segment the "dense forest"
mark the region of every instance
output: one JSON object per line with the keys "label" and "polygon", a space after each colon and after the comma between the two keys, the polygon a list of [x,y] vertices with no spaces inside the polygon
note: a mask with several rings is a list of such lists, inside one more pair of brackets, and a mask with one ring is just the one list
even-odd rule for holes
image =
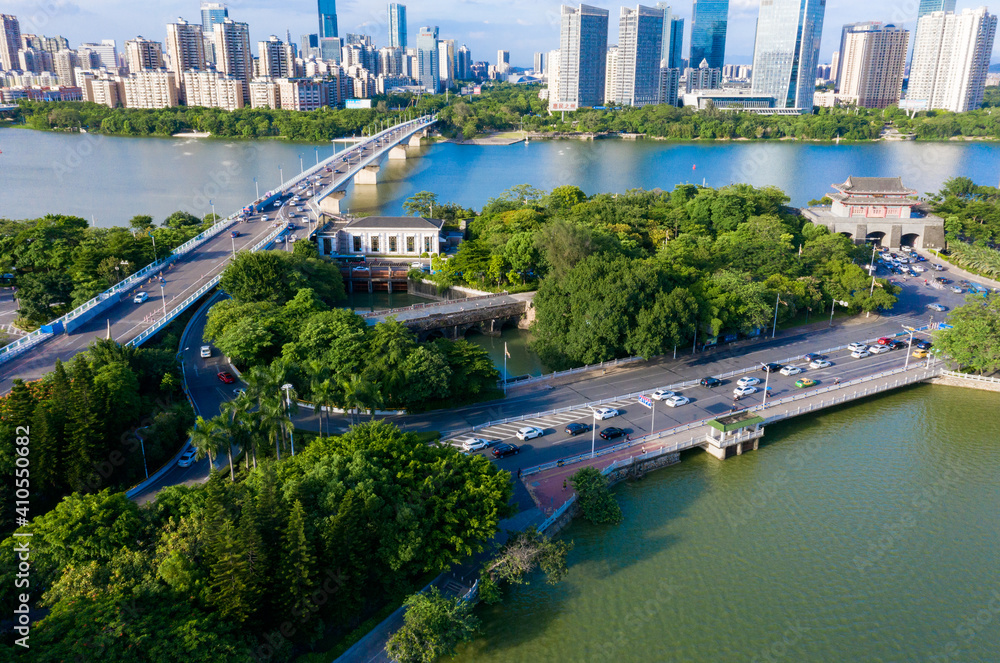
{"label": "dense forest", "polygon": [[[777,299],[779,324],[830,309],[832,299],[848,301],[850,312],[892,308],[897,288],[881,278],[871,297],[871,279],[862,267],[871,252],[787,209],[788,198],[779,189],[740,184],[717,189],[681,184],[670,192],[635,190],[622,194],[586,194],[575,186],[564,186],[547,193],[522,184],[491,200],[469,224],[469,238],[449,260],[435,259],[433,278],[442,286],[459,283],[490,289],[537,289],[534,347],[546,365],[556,368],[593,363],[629,355],[653,356],[671,352],[676,345],[691,347],[696,331],[700,343],[722,334],[753,334],[772,323]],[[424,191],[419,197],[427,201],[434,196]]]}
{"label": "dense forest", "polygon": [[571,113],[548,115],[547,102],[539,98],[540,85],[513,85],[501,83],[484,85],[482,94],[469,97],[433,95],[392,95],[375,98],[372,110],[340,110],[327,108],[306,112],[246,108],[230,112],[217,109],[179,107],[159,110],[113,109],[91,103],[69,102],[23,102],[20,116],[31,129],[75,129],[82,127],[95,132],[127,136],[168,135],[184,131],[204,131],[220,137],[282,137],[293,140],[320,141],[359,133],[379,121],[399,117],[399,107],[413,113],[440,112],[440,130],[448,137],[472,138],[485,133],[518,130],[553,132],[639,133],[652,137],[678,140],[747,139],[876,140],[887,123],[922,140],[945,140],[956,137],[1000,138],[1000,115],[992,112],[1000,102],[997,88],[989,88],[982,109],[963,113],[940,111],[921,112],[912,117],[895,106],[882,110],[851,107],[817,109],[812,115],[767,116],[714,109],[697,110],[666,105],[652,105],[639,108],[582,109]]}

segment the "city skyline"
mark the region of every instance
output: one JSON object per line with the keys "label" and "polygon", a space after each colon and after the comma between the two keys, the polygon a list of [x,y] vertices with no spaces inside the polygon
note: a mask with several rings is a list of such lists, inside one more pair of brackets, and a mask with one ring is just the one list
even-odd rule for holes
{"label": "city skyline", "polygon": [[[558,47],[560,6],[563,2],[513,0],[494,12],[468,0],[431,1],[416,0],[406,3],[409,45],[413,44],[420,26],[437,25],[441,34],[469,45],[475,60],[491,60],[490,54],[502,49],[511,51],[511,66],[531,68],[534,52],[548,52]],[[139,35],[162,41],[166,25],[182,17],[193,23],[202,23],[199,0],[169,0],[139,7],[113,0],[90,0],[85,9],[77,2],[66,2],[59,14],[39,13],[39,5],[31,0],[7,0],[4,12],[19,16],[22,32],[65,37],[74,45],[113,38],[121,49],[125,41]],[[272,33],[282,37],[288,29],[294,36],[317,32],[317,0],[299,0],[275,6],[247,6],[240,0],[229,4],[229,14],[235,21],[249,23],[251,42],[265,41]],[[874,20],[912,30],[916,29],[916,7],[909,4],[874,9],[856,0],[828,0],[819,61],[827,64],[840,43],[843,24]],[[378,45],[389,45],[388,2],[366,3],[342,1],[337,3],[338,31],[341,35],[349,32],[370,34]],[[750,64],[753,55],[754,31],[734,28],[727,35],[725,63]],[[731,0],[729,18],[731,26],[754,25],[761,0]],[[667,3],[675,16],[685,19],[685,58],[690,49],[692,0]],[[588,4],[608,10],[615,17],[622,6],[635,8],[635,3],[594,1]],[[988,3],[959,0],[955,9],[976,8]],[[613,31],[608,44],[613,44],[617,36]],[[1000,59],[995,46],[992,59]],[[654,7],[655,1],[643,5]]]}

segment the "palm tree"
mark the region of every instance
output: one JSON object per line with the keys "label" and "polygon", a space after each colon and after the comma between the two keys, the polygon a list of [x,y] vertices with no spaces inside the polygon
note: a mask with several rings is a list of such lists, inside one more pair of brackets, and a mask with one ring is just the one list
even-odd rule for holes
{"label": "palm tree", "polygon": [[[244,394],[240,394],[236,399],[224,402],[221,407],[222,413],[220,417],[230,440],[227,450],[229,461],[232,481],[235,481],[232,456],[232,447],[234,443],[239,445],[249,454],[247,446],[255,447],[252,436],[248,434],[246,417],[253,402]],[[256,469],[256,455],[254,450],[254,466]],[[246,444],[249,440],[250,445]]]}
{"label": "palm tree", "polygon": [[327,434],[329,434],[329,408],[336,404],[338,397],[336,386],[328,379],[321,380],[317,377],[314,377],[311,383],[310,391],[312,395],[312,399],[316,406],[320,411],[320,437],[323,438],[323,424],[326,423],[327,429]]}
{"label": "palm tree", "polygon": [[280,401],[266,401],[258,411],[258,424],[260,433],[269,438],[273,437],[276,445],[277,459],[280,460],[280,447],[284,432],[287,428],[290,421],[287,416]]}
{"label": "palm tree", "polygon": [[194,426],[190,432],[192,446],[196,449],[199,460],[207,455],[209,459],[209,477],[213,471],[214,459],[222,449],[230,446],[230,438],[222,419],[218,417],[208,420],[198,415]]}
{"label": "palm tree", "polygon": [[361,408],[374,408],[382,401],[382,395],[376,386],[359,375],[352,375],[349,379],[339,378],[338,384],[343,395],[341,400],[345,410],[351,410],[351,424],[354,425],[354,409],[358,409],[359,419]]}

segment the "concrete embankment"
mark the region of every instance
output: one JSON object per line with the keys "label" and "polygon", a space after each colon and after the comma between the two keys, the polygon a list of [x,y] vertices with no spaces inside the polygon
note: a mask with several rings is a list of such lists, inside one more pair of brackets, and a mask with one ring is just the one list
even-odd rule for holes
{"label": "concrete embankment", "polygon": [[970,374],[965,374],[949,371],[945,371],[940,375],[928,380],[928,383],[947,386],[969,388],[1000,393],[1000,378],[979,376]]}

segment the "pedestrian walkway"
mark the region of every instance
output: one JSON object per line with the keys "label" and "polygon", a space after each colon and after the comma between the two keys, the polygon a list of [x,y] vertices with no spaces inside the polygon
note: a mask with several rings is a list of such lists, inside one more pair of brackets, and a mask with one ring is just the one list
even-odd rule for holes
{"label": "pedestrian walkway", "polygon": [[935,262],[947,266],[947,270],[952,276],[971,281],[995,289],[1000,288],[1000,281],[973,274],[953,264],[943,257],[931,254],[925,250],[917,250],[917,253],[924,256],[930,262]]}

